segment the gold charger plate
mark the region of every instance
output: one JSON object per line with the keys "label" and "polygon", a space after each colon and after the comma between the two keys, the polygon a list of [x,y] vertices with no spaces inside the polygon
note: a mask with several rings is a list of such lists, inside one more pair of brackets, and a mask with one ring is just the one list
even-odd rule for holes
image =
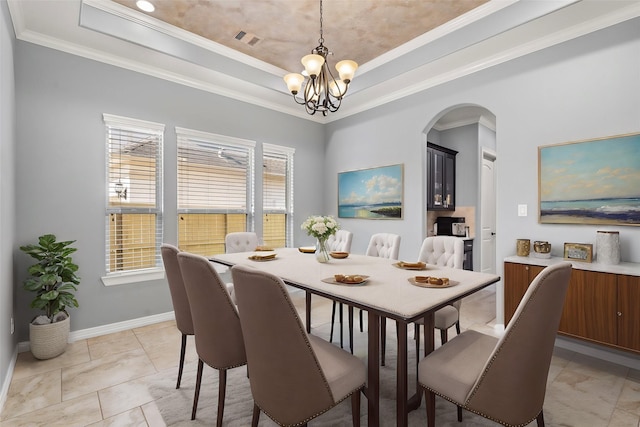
{"label": "gold charger plate", "polygon": [[349,256],[349,252],[345,252],[334,251],[330,252],[330,254],[331,257],[337,259],[343,259],[348,257]]}
{"label": "gold charger plate", "polygon": [[416,286],[426,288],[446,288],[457,285],[460,282],[449,280],[448,284],[439,285],[421,282],[417,282],[414,276],[408,279],[410,283]]}
{"label": "gold charger plate", "polygon": [[257,246],[255,249],[255,251],[273,251],[274,249],[270,247],[264,246]]}
{"label": "gold charger plate", "polygon": [[272,253],[274,254],[264,255],[258,255],[256,254],[248,257],[248,259],[252,260],[253,261],[260,261],[258,262],[275,260],[277,255],[278,254]]}
{"label": "gold charger plate", "polygon": [[314,247],[299,247],[298,250],[302,253],[315,253],[316,248]]}
{"label": "gold charger plate", "polygon": [[401,269],[410,270],[424,270],[428,269],[426,263],[422,262],[406,262],[400,261],[393,264],[393,266],[394,266]]}
{"label": "gold charger plate", "polygon": [[[360,285],[365,284],[368,280],[369,276],[365,275],[359,275],[362,279],[362,281],[358,282],[340,282],[336,280],[335,281],[335,277],[326,278],[321,280],[322,281],[329,284],[340,285],[348,286],[355,285]],[[350,276],[354,276],[356,275],[352,275]]]}

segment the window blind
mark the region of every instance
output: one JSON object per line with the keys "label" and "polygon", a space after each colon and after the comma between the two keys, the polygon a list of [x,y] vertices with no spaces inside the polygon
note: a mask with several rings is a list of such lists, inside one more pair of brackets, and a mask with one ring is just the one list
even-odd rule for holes
{"label": "window blind", "polygon": [[294,150],[290,148],[271,144],[263,144],[263,238],[265,245],[276,247],[292,246],[293,237],[292,230],[293,206],[293,158]]}
{"label": "window blind", "polygon": [[160,245],[163,239],[162,216],[162,146],[164,125],[122,117],[104,114],[103,118],[106,126],[106,164],[107,188],[106,231],[106,272],[112,273],[161,267]]}
{"label": "window blind", "polygon": [[254,196],[253,187],[254,142],[182,128],[176,128],[178,145],[177,186],[178,242],[180,249],[206,256],[225,252],[224,239],[228,232],[252,230]]}

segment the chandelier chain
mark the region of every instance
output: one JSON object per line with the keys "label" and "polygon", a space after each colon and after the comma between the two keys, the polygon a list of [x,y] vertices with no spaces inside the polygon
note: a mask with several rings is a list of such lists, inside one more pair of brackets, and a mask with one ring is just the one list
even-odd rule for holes
{"label": "chandelier chain", "polygon": [[318,41],[320,45],[323,45],[324,40],[323,35],[323,4],[322,0],[320,0],[320,37]]}

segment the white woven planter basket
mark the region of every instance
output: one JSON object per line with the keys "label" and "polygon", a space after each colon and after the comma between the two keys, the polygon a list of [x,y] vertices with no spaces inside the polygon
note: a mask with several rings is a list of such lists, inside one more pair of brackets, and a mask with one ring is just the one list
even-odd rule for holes
{"label": "white woven planter basket", "polygon": [[36,325],[30,324],[30,349],[35,358],[43,360],[53,358],[61,354],[66,350],[70,328],[70,319],[68,316],[65,320],[49,324],[41,325]]}

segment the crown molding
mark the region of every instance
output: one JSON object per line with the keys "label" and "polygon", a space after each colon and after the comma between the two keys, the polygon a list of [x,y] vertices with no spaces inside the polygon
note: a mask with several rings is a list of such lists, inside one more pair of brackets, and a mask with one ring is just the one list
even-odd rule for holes
{"label": "crown molding", "polygon": [[[7,0],[15,32],[18,39],[183,85],[318,123],[330,123],[386,104],[454,80],[599,30],[640,16],[640,2],[630,2],[629,6],[617,8],[607,13],[600,13],[579,23],[529,41],[509,49],[494,48],[495,53],[484,56],[475,61],[461,61],[463,55],[471,57],[479,52],[484,45],[491,44],[496,38],[469,47],[450,55],[401,74],[374,86],[349,94],[338,112],[328,116],[311,116],[292,101],[290,95],[272,88],[263,87],[175,57],[161,58],[161,54],[131,43],[109,38],[117,43],[126,43],[127,52],[131,57],[103,51],[29,29],[22,9],[26,3],[19,0]],[[601,7],[601,2],[576,2],[577,11],[588,15],[589,8]],[[143,58],[156,54],[153,66],[136,58]],[[105,1],[85,0],[87,4],[104,6]],[[239,57],[248,57],[234,51],[227,54]],[[150,18],[144,14],[143,25],[148,25]],[[110,37],[91,32],[91,37]],[[201,46],[211,50],[211,41]],[[262,70],[264,62],[252,59],[260,64]],[[569,13],[573,13],[573,6],[568,6]],[[171,32],[166,28],[160,28],[164,33]],[[196,39],[203,39],[198,36],[191,36]]]}

